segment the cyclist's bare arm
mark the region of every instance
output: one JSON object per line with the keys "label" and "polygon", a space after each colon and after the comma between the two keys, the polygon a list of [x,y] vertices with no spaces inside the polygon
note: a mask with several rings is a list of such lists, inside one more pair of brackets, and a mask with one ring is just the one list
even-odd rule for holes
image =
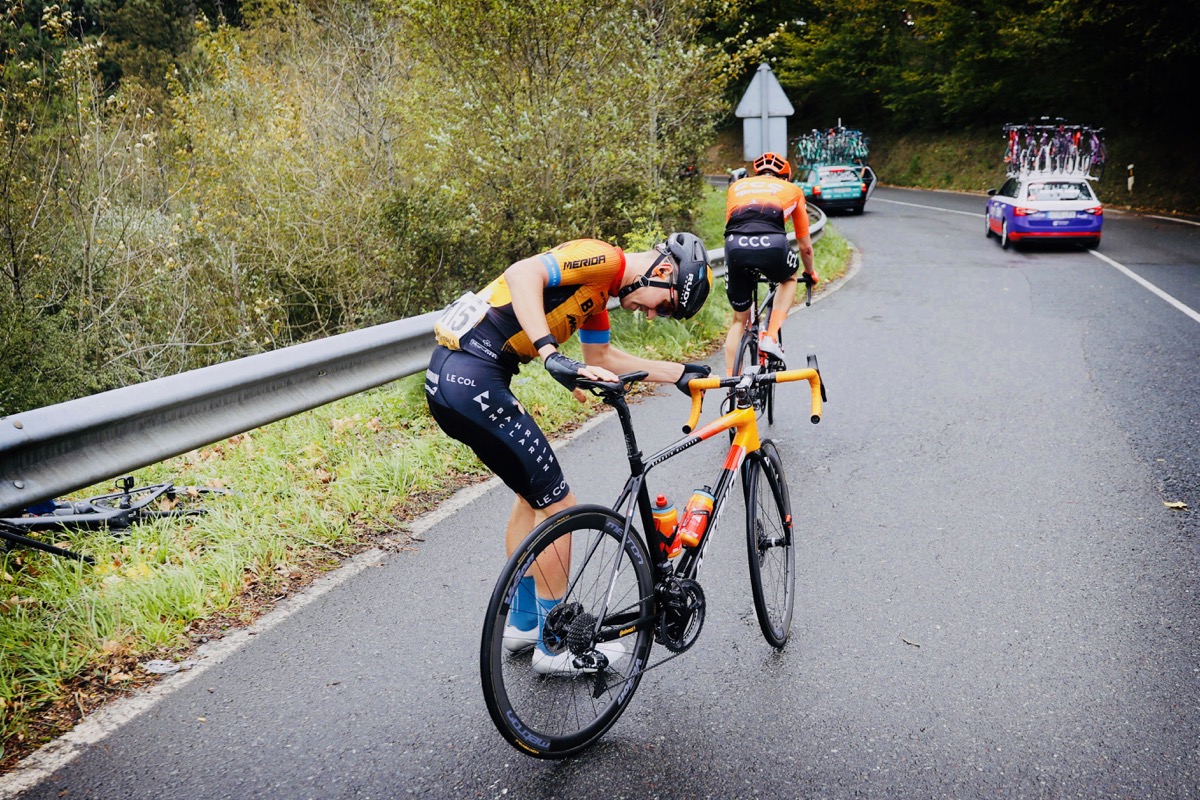
{"label": "cyclist's bare arm", "polygon": [[[546,318],[543,299],[545,289],[549,284],[549,275],[545,266],[539,258],[526,258],[512,264],[505,270],[504,277],[510,291],[513,311],[530,341],[536,341],[550,334],[549,324]],[[538,349],[539,357],[544,358],[556,349],[552,345],[547,344]]]}
{"label": "cyclist's bare arm", "polygon": [[813,243],[810,235],[806,233],[803,237],[797,237],[798,252],[803,266],[803,270],[806,274],[815,275],[814,268],[815,264]]}
{"label": "cyclist's bare arm", "polygon": [[644,371],[648,374],[647,380],[662,383],[675,383],[683,374],[683,365],[673,362],[647,359],[635,356],[607,343],[582,344],[582,351],[585,362],[589,365],[600,367],[615,374],[610,378],[601,378],[607,381],[617,381],[617,375],[621,374]]}

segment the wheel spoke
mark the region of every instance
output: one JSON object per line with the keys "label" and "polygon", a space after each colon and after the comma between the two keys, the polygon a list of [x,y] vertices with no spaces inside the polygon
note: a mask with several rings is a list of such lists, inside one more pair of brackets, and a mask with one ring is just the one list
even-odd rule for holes
{"label": "wheel spoke", "polygon": [[[492,596],[481,646],[481,674],[487,706],[499,731],[516,747],[542,757],[559,758],[587,746],[611,726],[632,697],[652,645],[653,586],[644,546],[634,531],[623,543],[623,521],[610,510],[587,506],[584,512],[572,510],[550,519],[513,554]],[[515,636],[505,641],[505,630],[512,610],[514,625],[528,600],[520,588],[522,579],[533,577],[540,610],[532,633],[523,634],[538,644]],[[550,601],[543,596],[555,585],[562,596]]]}

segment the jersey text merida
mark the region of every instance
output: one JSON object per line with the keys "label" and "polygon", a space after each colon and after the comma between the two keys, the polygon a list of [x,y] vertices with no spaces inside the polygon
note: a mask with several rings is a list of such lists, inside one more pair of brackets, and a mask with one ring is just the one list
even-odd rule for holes
{"label": "jersey text merida", "polygon": [[[550,331],[559,342],[564,342],[578,330],[582,343],[605,343],[609,342],[610,326],[607,305],[609,297],[618,291],[625,266],[625,257],[621,248],[594,239],[578,239],[561,244],[538,256],[546,268],[549,280],[544,292],[544,308]],[[502,274],[478,294],[491,306],[483,319],[462,339],[462,350],[503,363],[515,372],[520,364],[539,357],[527,334],[523,330],[512,307],[511,292]]]}

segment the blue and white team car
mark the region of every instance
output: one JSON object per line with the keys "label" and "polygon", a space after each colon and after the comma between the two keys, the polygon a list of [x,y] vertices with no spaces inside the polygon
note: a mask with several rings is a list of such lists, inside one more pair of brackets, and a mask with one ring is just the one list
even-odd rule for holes
{"label": "blue and white team car", "polygon": [[986,211],[986,233],[988,237],[996,236],[1003,248],[1029,241],[1076,241],[1092,249],[1100,244],[1103,221],[1103,208],[1085,175],[1057,172],[1051,173],[1023,172],[1008,178],[1000,188],[989,190]]}

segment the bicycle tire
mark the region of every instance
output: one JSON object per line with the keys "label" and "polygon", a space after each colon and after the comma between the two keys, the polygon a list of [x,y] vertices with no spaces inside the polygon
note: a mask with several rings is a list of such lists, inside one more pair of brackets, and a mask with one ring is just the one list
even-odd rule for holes
{"label": "bicycle tire", "polygon": [[[633,531],[621,547],[624,518],[604,506],[583,505],[558,513],[537,527],[512,554],[497,583],[489,603],[481,641],[480,663],[482,686],[487,708],[498,731],[514,747],[535,757],[553,759],[566,757],[591,745],[613,725],[630,702],[642,676],[653,642],[654,587],[649,558],[642,539]],[[585,619],[607,601],[608,621],[600,628],[623,633],[613,641],[620,644],[625,654],[603,671],[570,675],[540,675],[534,670],[532,649],[510,654],[502,642],[509,611],[520,580],[562,552],[561,547],[569,548],[569,581],[560,608],[578,610],[574,620]],[[566,636],[556,640],[553,611],[543,627],[543,636],[557,641],[569,641]],[[595,638],[587,645],[576,645],[580,651],[590,651]],[[588,624],[573,629],[592,631]]]}
{"label": "bicycle tire", "polygon": [[[776,384],[772,382],[763,386],[762,390],[764,397],[764,403],[768,424],[773,426],[775,419],[775,396]],[[779,363],[777,360],[768,358],[768,371],[778,371]],[[778,333],[777,341],[780,347],[783,348],[783,334],[781,328]]]}
{"label": "bicycle tire", "polygon": [[753,600],[760,627],[766,641],[774,647],[782,648],[789,638],[795,601],[796,554],[789,495],[781,461],[774,443],[765,439],[759,451],[745,461],[745,484],[748,557]]}

